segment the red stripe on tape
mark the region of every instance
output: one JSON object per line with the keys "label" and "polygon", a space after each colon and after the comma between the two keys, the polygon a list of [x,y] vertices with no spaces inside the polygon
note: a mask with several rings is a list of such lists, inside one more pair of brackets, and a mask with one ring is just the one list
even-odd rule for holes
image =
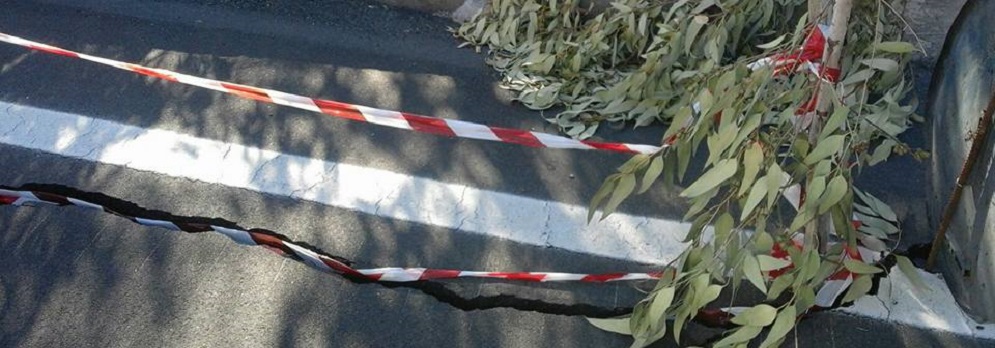
{"label": "red stripe on tape", "polygon": [[228,83],[224,82],[220,82],[221,85],[227,89],[233,94],[237,95],[244,98],[270,103],[273,101],[264,90],[258,89],[254,87]]}
{"label": "red stripe on tape", "polygon": [[354,269],[343,263],[337,260],[327,257],[323,255],[319,255],[320,260],[326,265],[336,271],[345,274],[351,275],[355,275],[370,278],[358,272]]}
{"label": "red stripe on tape", "polygon": [[498,138],[505,142],[517,144],[532,147],[541,147],[545,146],[530,132],[521,130],[493,127],[491,129]]}
{"label": "red stripe on tape", "polygon": [[420,280],[442,279],[446,279],[457,278],[461,272],[457,270],[426,269],[422,274],[419,279]]}
{"label": "red stripe on tape", "polygon": [[0,195],[0,205],[10,205],[14,203],[20,197],[12,196],[8,196]]}
{"label": "red stripe on tape", "polygon": [[610,143],[591,141],[581,141],[585,144],[601,150],[608,150],[617,152],[628,153],[640,153],[634,150],[623,144],[619,143]]}
{"label": "red stripe on tape", "polygon": [[77,53],[59,48],[36,45],[31,44],[26,47],[30,47],[29,48],[50,53],[69,57],[78,58],[80,57]]}
{"label": "red stripe on tape", "polygon": [[353,105],[343,103],[329,100],[313,99],[313,101],[323,113],[334,116],[344,118],[365,122],[366,120],[362,113]]}
{"label": "red stripe on tape", "polygon": [[596,274],[588,275],[581,279],[581,281],[588,282],[606,282],[612,280],[618,279],[624,277],[627,273],[612,273],[610,274]]}
{"label": "red stripe on tape", "polygon": [[452,137],[457,136],[449,127],[445,120],[436,118],[432,118],[424,116],[402,113],[402,117],[407,120],[410,126],[416,131]]}
{"label": "red stripe on tape", "polygon": [[487,275],[496,278],[500,278],[512,280],[527,281],[539,282],[545,279],[546,276],[543,274],[519,273],[499,272],[492,272]]}
{"label": "red stripe on tape", "polygon": [[154,70],[130,64],[129,63],[129,69],[137,73],[148,76],[158,78],[172,82],[179,82],[176,78],[170,75],[158,72]]}

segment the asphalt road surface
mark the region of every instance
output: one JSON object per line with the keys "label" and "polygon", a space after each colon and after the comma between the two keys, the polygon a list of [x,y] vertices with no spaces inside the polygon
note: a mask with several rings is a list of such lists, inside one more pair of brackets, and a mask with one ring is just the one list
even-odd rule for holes
{"label": "asphalt road surface", "polygon": [[[57,207],[0,208],[0,346],[234,346],[433,347],[443,346],[526,347],[627,346],[627,338],[593,329],[579,316],[550,315],[512,309],[460,310],[415,289],[352,283],[254,248],[239,247],[219,236],[179,234],[140,226],[107,214]],[[350,102],[508,127],[555,132],[538,115],[513,104],[479,54],[455,47],[446,19],[357,1],[288,1],[278,5],[262,1],[43,1],[5,3],[0,12],[0,31],[96,55],[230,81]],[[584,205],[601,180],[626,158],[606,153],[530,149],[500,144],[442,138],[339,120],[146,78],[83,62],[4,45],[0,47],[0,102],[61,111],[148,129],[158,129],[300,156],[379,169],[542,200]],[[149,208],[181,215],[221,218],[244,226],[268,228],[369,266],[416,266],[465,269],[583,272],[640,271],[652,268],[643,264],[531,245],[329,206],[295,198],[63,157],[21,147],[0,144],[0,185],[54,184],[103,193]],[[837,313],[820,313],[802,322],[789,341],[804,347],[869,346],[922,346],[981,347],[991,343]],[[617,309],[632,306],[640,297],[639,284],[581,285],[457,281],[442,284],[452,295],[495,305],[503,295],[529,300],[537,307]],[[671,191],[643,195],[621,209],[627,213],[656,218],[679,218],[683,206]],[[908,174],[903,183],[884,183],[873,188],[891,201],[914,202],[922,193],[920,178]],[[655,143],[655,130],[608,130],[599,136],[618,141]],[[703,344],[717,332],[693,325],[684,344]],[[915,222],[915,203],[898,204],[895,209]],[[896,168],[919,168],[907,162]],[[659,346],[675,345],[667,338]]]}

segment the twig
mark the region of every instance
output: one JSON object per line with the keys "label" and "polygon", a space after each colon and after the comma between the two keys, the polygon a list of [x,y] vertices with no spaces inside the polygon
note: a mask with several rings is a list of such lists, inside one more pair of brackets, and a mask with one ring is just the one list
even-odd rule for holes
{"label": "twig", "polygon": [[952,219],[959,205],[964,187],[977,161],[983,146],[986,142],[995,109],[995,92],[993,92],[988,104],[980,119],[976,130],[973,136],[972,144],[967,157],[957,178],[954,190],[947,203],[937,232],[932,243],[926,266],[927,269],[933,269],[940,246],[944,243],[946,234]]}
{"label": "twig", "polygon": [[922,41],[915,30],[899,12],[886,0],[880,0],[880,3],[882,3],[892,11],[896,16],[905,26],[912,35],[916,41],[916,44],[924,56],[929,56],[922,44]]}
{"label": "twig", "polygon": [[[843,46],[853,5],[853,0],[836,0],[833,6],[830,29],[827,37],[825,50],[823,56],[822,71],[826,72],[840,69]],[[813,222],[806,225],[806,241],[816,239],[819,252],[823,254],[828,253],[829,226],[830,220],[827,214],[816,217]],[[833,103],[828,93],[819,93],[816,105],[816,111],[809,129],[809,141],[814,147],[822,130],[822,120],[828,115]],[[832,81],[830,87],[834,86],[836,82]],[[819,87],[823,82],[819,80]]]}

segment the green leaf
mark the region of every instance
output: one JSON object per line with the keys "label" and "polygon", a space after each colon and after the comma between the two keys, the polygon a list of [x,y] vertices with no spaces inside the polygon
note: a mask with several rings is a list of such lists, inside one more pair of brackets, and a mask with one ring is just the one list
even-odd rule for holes
{"label": "green leaf", "polygon": [[770,325],[776,317],[777,311],[774,307],[766,304],[760,304],[745,310],[735,316],[731,320],[732,323],[742,326],[751,326],[764,327]]}
{"label": "green leaf", "polygon": [[693,17],[689,25],[684,38],[684,50],[685,54],[689,54],[692,47],[699,32],[700,32],[704,25],[708,23],[708,17],[703,15],[698,15]]}
{"label": "green leaf", "polygon": [[774,347],[778,346],[783,338],[790,332],[795,325],[797,317],[795,307],[789,305],[780,311],[770,329],[766,338],[760,345],[761,348]]}
{"label": "green leaf", "polygon": [[854,260],[850,259],[846,259],[843,263],[845,268],[851,272],[857,274],[871,274],[878,273],[882,272],[882,269],[868,264],[862,261]]}
{"label": "green leaf", "polygon": [[866,275],[861,276],[856,276],[853,282],[848,289],[841,303],[848,303],[854,301],[867,294],[873,285],[871,277]]}
{"label": "green leaf", "polygon": [[696,293],[695,298],[695,307],[701,308],[702,307],[713,301],[720,295],[722,287],[721,285],[713,284],[706,287],[702,290]]}
{"label": "green leaf", "polygon": [[699,196],[709,191],[718,186],[733,176],[737,172],[738,166],[738,161],[733,159],[726,159],[716,163],[714,167],[704,174],[679,195],[683,197],[694,197]]}
{"label": "green leaf", "polygon": [[766,177],[767,191],[767,205],[771,207],[778,196],[778,193],[784,182],[785,174],[777,163],[772,163],[770,167],[768,168]]}
{"label": "green leaf", "polygon": [[716,239],[717,242],[724,242],[728,237],[731,232],[735,222],[732,216],[727,212],[725,212],[718,217],[715,222],[714,227]]}
{"label": "green leaf", "polygon": [[928,287],[922,279],[919,271],[907,257],[899,255],[895,255],[897,260],[897,264],[902,273],[912,282],[914,286],[920,289],[928,289]]}
{"label": "green leaf", "polygon": [[767,301],[773,300],[779,297],[784,290],[791,286],[795,279],[792,274],[783,274],[772,281],[767,294]]}
{"label": "green leaf", "polygon": [[817,204],[824,193],[826,189],[826,178],[823,176],[817,176],[812,179],[807,188],[806,197],[804,205],[806,208],[811,207],[817,207]]}
{"label": "green leaf", "polygon": [[609,200],[604,207],[603,210],[602,220],[614,212],[622,201],[632,193],[635,187],[635,174],[624,174],[620,176],[618,184]]}
{"label": "green leaf", "polygon": [[649,319],[655,322],[664,322],[666,318],[664,317],[666,310],[671,305],[675,292],[675,287],[665,287],[653,293],[651,303],[648,310],[648,314]]}
{"label": "green leaf", "polygon": [[843,135],[832,135],[820,141],[814,149],[804,158],[804,164],[811,165],[838,152],[842,148],[845,138]]}
{"label": "green leaf", "polygon": [[782,269],[791,265],[792,262],[784,259],[776,258],[772,257],[768,255],[757,255],[757,259],[759,264],[760,271],[769,271]]}
{"label": "green leaf", "polygon": [[823,195],[820,199],[818,213],[822,214],[829,210],[829,208],[838,203],[846,194],[849,188],[849,184],[844,176],[835,176],[829,183]]}
{"label": "green leaf", "polygon": [[893,59],[883,58],[874,58],[870,59],[865,59],[861,61],[861,63],[868,66],[878,70],[888,72],[896,70],[899,68],[899,63]]}
{"label": "green leaf", "polygon": [[888,159],[892,153],[893,149],[898,143],[891,139],[885,139],[882,143],[875,147],[873,152],[868,162],[871,165],[875,165],[884,161]]}
{"label": "green leaf", "polygon": [[809,310],[815,303],[815,293],[812,287],[808,286],[803,286],[795,290],[796,292],[795,306],[796,312],[800,312],[803,313]]}
{"label": "green leaf", "polygon": [[743,207],[740,220],[745,220],[759,204],[767,194],[767,187],[766,176],[764,176],[754,184]]}
{"label": "green leaf", "polygon": [[612,193],[617,184],[617,176],[609,176],[602,185],[600,189],[596,192],[589,206],[587,220],[589,224],[595,213],[603,200],[608,197],[609,194]]}
{"label": "green leaf", "polygon": [[849,108],[844,106],[845,107],[836,107],[833,113],[826,122],[823,126],[823,129],[821,133],[820,138],[826,138],[834,132],[840,129],[846,120],[850,110]]}
{"label": "green leaf", "polygon": [[743,179],[740,184],[738,195],[741,196],[746,193],[747,189],[751,187],[759,171],[761,165],[764,158],[762,145],[758,142],[753,142],[745,152],[743,157],[744,169]]}
{"label": "green leaf", "polygon": [[767,287],[757,259],[751,255],[746,255],[743,262],[743,266],[742,270],[748,281],[758,288],[763,293],[767,293]]}
{"label": "green leaf", "polygon": [[769,234],[765,232],[757,231],[754,236],[754,242],[753,240],[754,248],[755,253],[766,253],[770,252],[773,248],[774,243],[773,239]]}
{"label": "green leaf", "polygon": [[839,83],[843,86],[846,86],[857,83],[863,82],[869,80],[876,72],[872,69],[864,69],[849,75],[842,81]]}
{"label": "green leaf", "polygon": [[640,194],[646,192],[651,186],[654,181],[659,177],[663,170],[664,165],[662,156],[655,156],[652,160],[644,175],[639,192]]}
{"label": "green leaf", "polygon": [[762,49],[770,49],[775,47],[779,45],[783,42],[786,37],[786,34],[782,34],[782,35],[778,37],[770,42],[756,46],[759,48]]}
{"label": "green leaf", "polygon": [[888,204],[887,204],[870,194],[859,190],[854,190],[858,197],[877,213],[875,214],[889,221],[896,222],[898,221],[897,216]]}
{"label": "green leaf", "polygon": [[625,335],[633,335],[629,325],[630,323],[630,317],[614,318],[609,318],[605,319],[601,318],[591,318],[585,317],[590,324],[602,330]]}
{"label": "green leaf", "polygon": [[888,41],[884,42],[879,42],[874,45],[874,48],[885,52],[902,54],[911,52],[915,50],[915,48],[913,44],[907,42],[895,41]]}
{"label": "green leaf", "polygon": [[756,337],[762,331],[762,327],[754,326],[745,326],[736,330],[730,335],[715,343],[713,347],[727,347],[748,341]]}
{"label": "green leaf", "polygon": [[887,234],[892,234],[896,233],[901,230],[891,222],[875,217],[867,216],[863,214],[859,213],[855,213],[856,217],[861,223],[864,226],[884,232]]}

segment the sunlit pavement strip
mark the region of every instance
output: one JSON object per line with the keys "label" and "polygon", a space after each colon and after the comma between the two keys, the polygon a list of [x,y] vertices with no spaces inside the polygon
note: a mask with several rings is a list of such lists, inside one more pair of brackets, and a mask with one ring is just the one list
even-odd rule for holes
{"label": "sunlit pavement strip", "polygon": [[[386,218],[401,220],[507,239],[527,244],[554,247],[578,252],[649,263],[659,263],[674,259],[683,249],[682,239],[689,225],[682,222],[620,214],[615,214],[600,223],[586,224],[587,207],[490,191],[382,170],[285,154],[279,152],[200,138],[164,130],[146,129],[83,116],[0,102],[0,142],[59,155],[271,194],[302,199]],[[942,280],[933,275],[923,274],[932,290],[914,290],[899,271],[889,276],[896,290],[892,293],[886,284],[879,298],[864,298],[844,312],[896,321],[909,325],[995,339],[995,325],[978,326],[960,311]],[[281,226],[262,226],[278,230]]]}

